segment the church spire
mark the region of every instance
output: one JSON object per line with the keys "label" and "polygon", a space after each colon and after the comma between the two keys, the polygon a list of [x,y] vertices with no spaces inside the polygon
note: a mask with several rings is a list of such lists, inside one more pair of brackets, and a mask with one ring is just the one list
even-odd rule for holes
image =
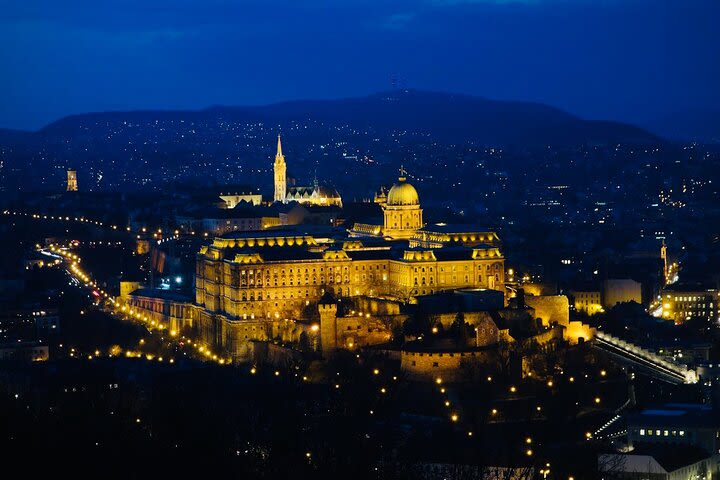
{"label": "church spire", "polygon": [[279,202],[285,202],[287,191],[286,165],[284,156],[282,153],[281,138],[279,133],[278,136],[277,151],[274,166],[274,201]]}
{"label": "church spire", "polygon": [[282,153],[281,136],[282,135],[278,134],[277,148],[276,159],[284,158],[283,154]]}

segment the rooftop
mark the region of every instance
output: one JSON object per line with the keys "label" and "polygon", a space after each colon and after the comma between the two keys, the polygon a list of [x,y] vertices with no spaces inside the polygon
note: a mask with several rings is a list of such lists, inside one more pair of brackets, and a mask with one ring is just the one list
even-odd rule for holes
{"label": "rooftop", "polygon": [[173,301],[182,302],[192,302],[190,295],[185,294],[182,292],[171,290],[154,289],[146,288],[141,288],[130,293],[131,296],[139,296],[151,298],[156,298]]}
{"label": "rooftop", "polygon": [[461,233],[476,233],[483,232],[481,233],[493,232],[493,230],[485,227],[474,224],[451,224],[439,223],[437,224],[430,224],[423,227],[420,231],[436,233],[458,234]]}
{"label": "rooftop", "polygon": [[649,427],[657,425],[670,427],[675,426],[682,428],[715,428],[720,427],[720,412],[713,410],[709,405],[701,404],[668,403],[654,407],[628,413],[627,418],[629,424]]}

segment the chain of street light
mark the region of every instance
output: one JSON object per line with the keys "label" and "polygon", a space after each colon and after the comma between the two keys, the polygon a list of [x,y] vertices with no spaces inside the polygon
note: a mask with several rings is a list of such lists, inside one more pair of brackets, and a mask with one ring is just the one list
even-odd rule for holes
{"label": "chain of street light", "polygon": [[168,331],[171,338],[181,346],[187,345],[195,348],[199,356],[205,360],[213,361],[221,365],[232,363],[232,359],[213,352],[208,346],[197,340],[181,334],[176,330],[169,328],[166,324],[150,318],[134,308],[111,296],[94,281],[91,276],[80,267],[81,259],[77,254],[70,251],[67,247],[51,244],[48,248],[52,253],[63,257],[69,266],[67,271],[78,282],[82,281],[82,285],[91,290],[99,306],[102,299],[110,304],[103,310],[121,318],[134,320],[142,323],[152,333]]}

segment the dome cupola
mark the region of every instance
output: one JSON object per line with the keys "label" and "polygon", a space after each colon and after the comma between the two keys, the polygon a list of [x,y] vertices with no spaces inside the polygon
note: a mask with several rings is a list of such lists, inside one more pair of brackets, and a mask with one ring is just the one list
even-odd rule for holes
{"label": "dome cupola", "polygon": [[406,182],[405,176],[401,175],[398,180],[389,191],[387,195],[387,206],[410,206],[419,205],[419,197],[417,191],[411,184]]}

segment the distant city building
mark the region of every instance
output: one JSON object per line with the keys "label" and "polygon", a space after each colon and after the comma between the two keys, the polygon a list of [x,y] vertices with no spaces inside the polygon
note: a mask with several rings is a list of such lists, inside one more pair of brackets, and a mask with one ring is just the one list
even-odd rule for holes
{"label": "distant city building", "polygon": [[49,335],[53,335],[59,333],[60,329],[60,322],[57,310],[53,309],[46,310],[41,308],[34,308],[30,307],[13,310],[5,310],[0,313],[0,343],[5,342],[19,342],[34,341],[40,339],[45,339]]}
{"label": "distant city building", "polygon": [[651,445],[644,445],[630,452],[622,453],[601,454],[598,458],[598,469],[601,475],[608,475],[603,478],[610,478],[622,480],[637,480],[641,479],[666,480],[714,479],[718,472],[718,461],[717,456],[710,454],[698,448],[688,447],[674,448],[669,446]]}
{"label": "distant city building", "polygon": [[576,311],[585,313],[591,315],[604,311],[601,300],[601,290],[589,290],[585,291],[577,290],[570,293],[573,298],[573,304]]}
{"label": "distant city building", "polygon": [[642,305],[642,285],[637,281],[630,279],[607,279],[603,284],[603,307],[609,309],[620,303],[635,302]]}
{"label": "distant city building", "polygon": [[711,406],[700,404],[689,404],[669,403],[656,408],[650,408],[635,412],[627,413],[626,418],[628,441],[630,445],[640,442],[645,443],[680,445],[689,445],[702,448],[708,453],[716,453],[720,447],[720,419],[717,411],[713,410]]}
{"label": "distant city building", "polygon": [[235,231],[248,231],[261,230],[281,225],[280,213],[275,207],[255,206],[251,204],[242,203],[230,208],[221,209],[209,208],[178,216],[177,221],[182,226],[197,231],[209,232],[215,235],[220,235]]}
{"label": "distant city building", "polygon": [[77,174],[75,170],[68,170],[67,173],[67,191],[70,192],[74,192],[78,191],[77,176]]}
{"label": "distant city building", "polygon": [[687,286],[674,284],[664,289],[661,294],[662,308],[662,318],[673,321],[676,323],[681,323],[694,318],[699,318],[713,322],[718,319],[718,291],[714,289],[704,289],[697,286]]}
{"label": "distant city building", "polygon": [[37,362],[35,361],[45,361],[49,359],[49,347],[46,345],[41,345],[34,341],[29,342],[25,342],[6,344],[0,344],[0,360],[20,360]]}

